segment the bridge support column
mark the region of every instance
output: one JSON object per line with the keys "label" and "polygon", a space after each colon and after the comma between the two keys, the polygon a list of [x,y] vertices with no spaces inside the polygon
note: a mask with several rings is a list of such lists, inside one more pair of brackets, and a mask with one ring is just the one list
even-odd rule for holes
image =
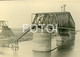
{"label": "bridge support column", "polygon": [[56,43],[57,47],[58,45],[58,50],[60,50],[68,48],[70,43],[69,44],[70,40],[70,36],[68,32],[66,31],[62,32],[64,33],[59,33],[58,36]]}
{"label": "bridge support column", "polygon": [[42,52],[47,51],[51,51],[51,34],[50,34],[46,32],[40,33],[42,32],[36,32],[38,33],[34,33],[33,36],[33,51],[38,51]]}

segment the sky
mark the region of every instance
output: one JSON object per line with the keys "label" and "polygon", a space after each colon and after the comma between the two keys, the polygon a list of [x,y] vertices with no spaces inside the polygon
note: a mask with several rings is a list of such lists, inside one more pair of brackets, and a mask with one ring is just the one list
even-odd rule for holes
{"label": "sky", "polygon": [[30,24],[31,26],[31,19],[32,13],[37,13],[41,12],[39,13],[43,12],[41,13],[46,12],[61,12],[61,6],[65,4],[68,5],[66,7],[66,11],[71,13],[72,16],[74,20],[76,25],[76,29],[79,30],[80,28],[80,6],[79,8],[80,4],[80,1],[78,0],[0,0],[0,20],[7,20],[8,22],[8,26],[11,28],[20,28],[24,25],[22,24]]}

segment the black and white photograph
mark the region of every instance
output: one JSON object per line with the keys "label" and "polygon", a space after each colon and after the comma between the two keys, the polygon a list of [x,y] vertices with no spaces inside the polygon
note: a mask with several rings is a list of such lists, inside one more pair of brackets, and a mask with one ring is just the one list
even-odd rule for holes
{"label": "black and white photograph", "polygon": [[0,57],[79,57],[80,55],[80,7],[79,9],[80,4],[80,0],[0,0]]}

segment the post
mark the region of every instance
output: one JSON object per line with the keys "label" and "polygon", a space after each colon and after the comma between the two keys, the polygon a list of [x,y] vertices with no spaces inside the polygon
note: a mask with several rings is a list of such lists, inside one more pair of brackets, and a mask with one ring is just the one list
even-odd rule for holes
{"label": "post", "polygon": [[66,4],[65,3],[62,7],[61,5],[61,11],[64,12],[65,12],[65,8]]}

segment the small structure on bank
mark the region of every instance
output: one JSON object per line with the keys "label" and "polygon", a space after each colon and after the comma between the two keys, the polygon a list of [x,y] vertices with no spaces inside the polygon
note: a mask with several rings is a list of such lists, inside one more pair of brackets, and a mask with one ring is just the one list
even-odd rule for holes
{"label": "small structure on bank", "polygon": [[14,35],[11,29],[8,27],[7,22],[8,21],[1,20],[0,23],[0,35],[3,36],[7,37],[12,36]]}
{"label": "small structure on bank", "polygon": [[6,48],[9,44],[9,42],[14,35],[14,34],[10,28],[8,27],[7,22],[8,21],[0,20],[0,46],[4,46],[5,47],[6,45]]}

